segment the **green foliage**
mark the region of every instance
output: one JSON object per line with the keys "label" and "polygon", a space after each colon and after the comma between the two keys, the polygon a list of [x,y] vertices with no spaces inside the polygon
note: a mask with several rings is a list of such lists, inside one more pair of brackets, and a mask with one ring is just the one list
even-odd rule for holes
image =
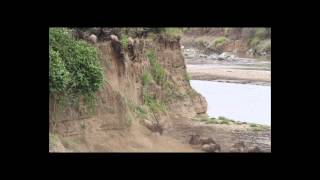
{"label": "green foliage", "polygon": [[154,79],[158,85],[163,85],[166,80],[166,74],[164,69],[157,61],[155,52],[152,50],[148,50],[146,53],[147,56],[150,62],[151,68],[151,73]]}
{"label": "green foliage", "polygon": [[186,73],[186,79],[190,84],[191,76],[189,73]]}
{"label": "green foliage", "polygon": [[156,59],[156,55],[154,51],[152,50],[147,50],[146,55],[147,56],[151,66],[153,66],[157,63]]}
{"label": "green foliage", "polygon": [[125,123],[126,123],[127,126],[131,126],[134,119],[130,113],[127,113],[125,117],[126,119]]}
{"label": "green foliage", "polygon": [[261,131],[268,130],[271,128],[269,126],[254,124],[250,124],[250,126],[253,132],[254,131]]}
{"label": "green foliage", "polygon": [[256,47],[259,43],[261,40],[260,38],[256,37],[255,37],[249,40],[249,47]]}
{"label": "green foliage", "polygon": [[49,82],[50,92],[57,93],[65,91],[66,88],[71,79],[70,78],[70,74],[67,70],[64,63],[63,63],[61,58],[59,52],[55,51],[51,48],[49,48],[49,67],[50,65],[49,74]]}
{"label": "green foliage", "polygon": [[165,28],[165,33],[170,36],[176,36],[181,37],[181,36],[183,33],[183,28]]}
{"label": "green foliage", "polygon": [[147,114],[147,111],[142,107],[144,106],[136,106],[135,111],[135,112],[138,116],[138,117],[142,118],[146,118]]}
{"label": "green foliage", "polygon": [[263,39],[267,38],[268,34],[268,32],[266,28],[256,28],[255,36],[261,39]]}
{"label": "green foliage", "polygon": [[217,48],[219,48],[226,44],[229,40],[229,39],[223,36],[218,36],[220,37],[216,37],[213,42],[213,46]]}
{"label": "green foliage", "polygon": [[223,51],[223,47],[227,44],[228,41],[229,43],[229,39],[223,36],[218,36],[220,37],[215,37],[212,42],[211,44],[207,45],[205,44],[209,44],[205,41],[198,41],[201,43],[204,43],[199,45],[203,47],[208,47],[210,49],[215,52],[221,53]]}
{"label": "green foliage", "polygon": [[74,99],[75,97],[84,96],[87,102],[92,103],[92,98],[102,85],[104,80],[102,68],[99,61],[99,55],[97,49],[85,42],[76,40],[71,36],[70,30],[63,28],[49,28],[49,94],[70,97],[69,99]]}
{"label": "green foliage", "polygon": [[234,120],[226,118],[222,116],[219,116],[218,119],[213,117],[211,118],[204,118],[200,120],[203,121],[207,124],[232,124],[236,123]]}
{"label": "green foliage", "polygon": [[250,127],[258,127],[258,125],[256,124],[250,124]]}
{"label": "green foliage", "polygon": [[56,147],[60,140],[58,136],[55,134],[49,132],[49,149],[51,149],[55,147]]}
{"label": "green foliage", "polygon": [[127,34],[123,34],[120,41],[124,48],[127,48],[128,46],[128,38],[129,38]]}
{"label": "green foliage", "polygon": [[263,52],[263,51],[268,52],[272,51],[271,50],[271,39],[267,39],[265,40],[260,42],[257,46],[257,50]]}
{"label": "green foliage", "polygon": [[144,104],[149,107],[152,112],[158,112],[160,111],[165,112],[166,110],[166,105],[162,102],[161,102],[151,95],[150,94],[148,91],[149,90],[145,87],[144,86],[143,93]]}
{"label": "green foliage", "polygon": [[218,119],[223,120],[227,120],[227,118],[223,116],[219,116]]}
{"label": "green foliage", "polygon": [[143,71],[142,78],[142,85],[145,86],[149,85],[152,80],[152,78],[151,74],[147,71],[145,71],[144,73]]}

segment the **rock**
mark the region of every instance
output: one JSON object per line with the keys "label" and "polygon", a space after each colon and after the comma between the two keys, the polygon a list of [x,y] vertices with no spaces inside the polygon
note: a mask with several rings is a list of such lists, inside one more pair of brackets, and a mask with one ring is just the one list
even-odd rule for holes
{"label": "rock", "polygon": [[220,145],[216,144],[206,144],[202,145],[201,149],[206,152],[220,152],[221,150]]}
{"label": "rock", "polygon": [[254,50],[252,48],[250,49],[245,53],[248,55],[252,56],[254,52]]}
{"label": "rock", "polygon": [[195,110],[197,114],[201,114],[206,112],[207,110],[207,104],[206,100],[203,96],[199,94],[199,95],[193,97],[192,101],[194,105]]}
{"label": "rock", "polygon": [[218,59],[218,55],[216,54],[211,54],[207,57],[210,59]]}
{"label": "rock", "polygon": [[217,57],[222,60],[223,60],[227,59],[230,55],[226,52],[224,52]]}
{"label": "rock", "polygon": [[227,58],[230,60],[235,60],[236,56],[234,55],[229,55],[231,56]]}
{"label": "rock", "polygon": [[97,43],[97,36],[93,34],[91,34],[88,39],[90,42],[94,44]]}

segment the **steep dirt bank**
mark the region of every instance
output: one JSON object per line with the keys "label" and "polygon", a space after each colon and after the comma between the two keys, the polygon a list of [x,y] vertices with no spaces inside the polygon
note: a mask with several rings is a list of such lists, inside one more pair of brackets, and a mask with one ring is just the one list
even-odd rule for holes
{"label": "steep dirt bank", "polygon": [[[115,40],[100,41],[94,44],[101,51],[101,64],[103,68],[106,81],[102,89],[98,92],[95,110],[91,113],[81,100],[78,107],[60,107],[53,98],[49,98],[49,119],[50,123],[49,150],[53,152],[203,152],[201,148],[189,145],[190,135],[197,134],[207,137],[212,137],[217,143],[221,144],[221,150],[226,152],[230,150],[231,145],[240,141],[247,141],[252,144],[251,138],[255,136],[260,137],[265,135],[250,134],[246,125],[205,124],[191,119],[196,116],[206,114],[207,104],[205,99],[191,88],[187,77],[185,60],[181,52],[179,38],[168,37],[160,35],[152,39],[143,39],[135,38],[132,43],[126,45]],[[145,71],[153,75],[147,86],[143,77]],[[271,151],[264,144],[254,143],[264,151]],[[151,49],[156,61],[155,63],[148,54]],[[164,103],[165,111],[159,109],[160,103]],[[157,62],[162,67],[164,72],[158,67]],[[266,135],[268,143],[271,135]],[[153,71],[159,73],[154,76]]]}
{"label": "steep dirt bank", "polygon": [[[73,107],[66,107],[61,109],[56,103],[55,99],[50,99],[49,109],[50,131],[58,136],[67,151],[103,151],[107,152],[114,151],[190,151],[194,150],[187,144],[181,143],[169,137],[157,135],[160,131],[162,135],[162,129],[166,129],[166,125],[169,120],[167,113],[171,111],[191,118],[197,114],[206,112],[206,100],[192,89],[186,77],[186,67],[180,49],[179,39],[167,38],[163,36],[159,36],[154,39],[134,39],[134,42],[126,47],[118,41],[103,41],[94,45],[101,51],[101,63],[107,80],[103,88],[97,94],[96,110],[92,113],[81,101],[77,108]],[[170,89],[165,89],[153,81],[148,88],[144,88],[142,81],[142,72],[151,71],[150,59],[146,56],[146,50],[154,50],[158,63],[164,68],[166,80],[170,85]],[[144,105],[144,89],[149,90],[155,102],[160,101],[166,102],[166,106],[167,112],[154,112]],[[141,109],[145,112],[141,115]]]}

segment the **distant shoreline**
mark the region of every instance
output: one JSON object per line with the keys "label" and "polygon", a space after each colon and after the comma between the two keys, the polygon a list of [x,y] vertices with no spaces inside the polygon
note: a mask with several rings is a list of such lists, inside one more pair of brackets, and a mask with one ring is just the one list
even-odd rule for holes
{"label": "distant shoreline", "polygon": [[259,70],[249,70],[237,69],[225,68],[221,68],[206,66],[199,66],[187,65],[187,71],[190,76],[192,80],[206,80],[222,82],[235,83],[247,84],[266,85],[271,85],[271,71]]}

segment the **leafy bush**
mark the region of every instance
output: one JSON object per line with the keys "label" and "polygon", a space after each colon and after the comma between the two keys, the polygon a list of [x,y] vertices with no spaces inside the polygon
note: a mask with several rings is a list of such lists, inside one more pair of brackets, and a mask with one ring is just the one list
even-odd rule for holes
{"label": "leafy bush", "polygon": [[172,36],[176,36],[181,37],[181,36],[183,33],[183,29],[181,28],[165,28],[165,33],[168,35]]}
{"label": "leafy bush", "polygon": [[146,54],[150,62],[151,68],[151,73],[154,79],[158,85],[163,85],[166,80],[166,74],[164,69],[157,61],[155,52],[151,50],[148,50]]}
{"label": "leafy bush", "polygon": [[85,42],[76,40],[71,36],[71,31],[65,28],[49,28],[49,93],[75,97],[78,97],[82,95],[88,98],[93,96],[94,93],[102,86],[103,82],[103,72],[101,67],[99,63],[99,55],[97,49]]}
{"label": "leafy bush", "polygon": [[270,52],[271,50],[271,39],[266,39],[268,40],[261,41],[257,46],[257,50],[262,52],[266,51],[264,52]]}
{"label": "leafy bush", "polygon": [[250,127],[258,127],[258,125],[256,124],[250,124]]}
{"label": "leafy bush", "polygon": [[214,38],[214,39],[209,47],[209,48],[215,52],[220,53],[223,51],[223,48],[225,45],[229,40],[229,39],[223,36],[221,36]]}
{"label": "leafy bush", "polygon": [[226,44],[227,41],[228,43],[229,39],[223,36],[221,36],[216,38],[215,38],[213,42],[214,47],[217,47],[218,48]]}
{"label": "leafy bush", "polygon": [[67,70],[64,63],[63,63],[61,58],[59,52],[54,51],[52,48],[49,48],[49,67],[50,65],[49,74],[49,82],[50,92],[55,93],[57,93],[65,91],[66,88],[68,83],[70,82],[70,74]]}
{"label": "leafy bush", "polygon": [[227,118],[223,116],[219,116],[218,119],[223,120],[227,120]]}

